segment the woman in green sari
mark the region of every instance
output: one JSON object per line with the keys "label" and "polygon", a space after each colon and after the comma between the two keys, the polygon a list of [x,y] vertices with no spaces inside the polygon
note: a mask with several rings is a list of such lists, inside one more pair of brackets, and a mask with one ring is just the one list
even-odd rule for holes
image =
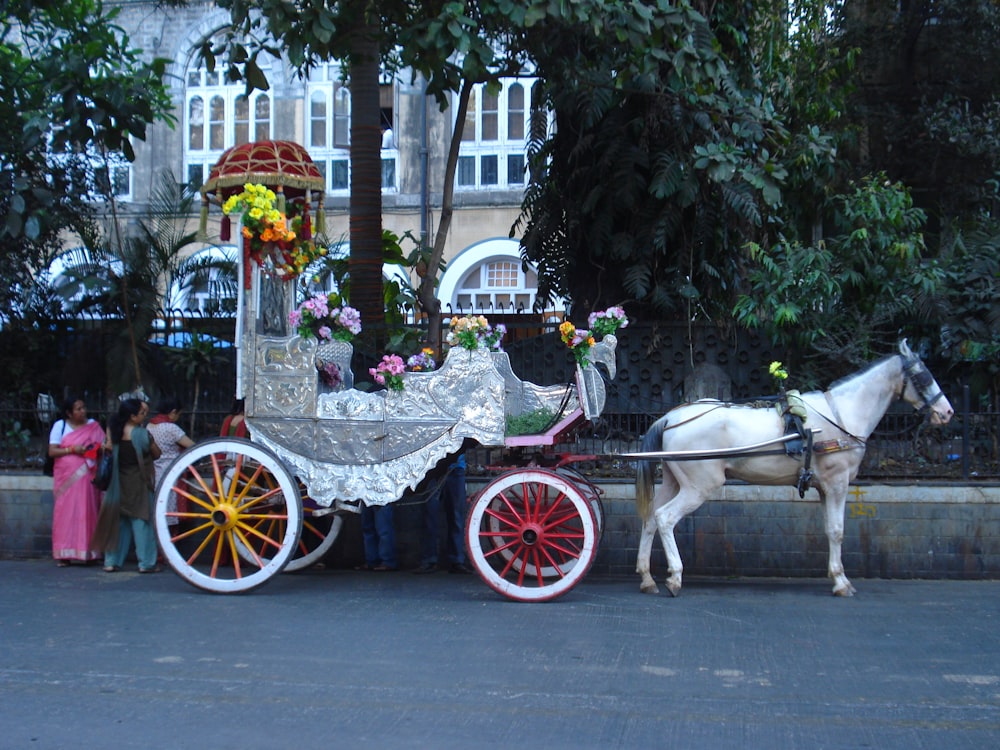
{"label": "woman in green sari", "polygon": [[147,402],[136,399],[126,399],[121,402],[118,412],[110,420],[104,449],[112,450],[114,458],[111,483],[104,497],[92,546],[105,551],[104,572],[115,572],[123,566],[134,539],[139,573],[158,572],[156,535],[152,523],[154,477],[153,462],[160,454],[160,450],[143,425],[149,410]]}

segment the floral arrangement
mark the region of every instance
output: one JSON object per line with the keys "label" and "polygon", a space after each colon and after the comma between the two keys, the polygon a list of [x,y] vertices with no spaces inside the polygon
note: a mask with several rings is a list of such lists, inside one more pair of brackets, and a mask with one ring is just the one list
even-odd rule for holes
{"label": "floral arrangement", "polygon": [[604,311],[591,313],[588,319],[588,325],[592,333],[602,337],[616,333],[619,328],[624,328],[628,326],[628,320],[623,308],[619,306],[613,306]]}
{"label": "floral arrangement", "polygon": [[603,311],[591,313],[588,318],[588,323],[590,330],[576,328],[572,322],[566,321],[559,326],[561,340],[570,348],[579,366],[584,368],[589,362],[590,349],[596,344],[595,335],[603,337],[613,334],[620,328],[628,327],[628,319],[623,309],[619,306],[613,306]]}
{"label": "floral arrangement", "polygon": [[481,316],[464,316],[452,318],[446,340],[447,344],[451,347],[460,346],[468,350],[484,349],[495,350],[501,350],[500,342],[506,334],[506,328],[502,323],[492,327],[486,318]]}
{"label": "floral arrangement", "polygon": [[410,356],[405,364],[408,370],[417,372],[424,371],[431,371],[435,369],[436,363],[433,357],[434,350],[426,346],[417,354]]}
{"label": "floral arrangement", "polygon": [[251,259],[266,271],[286,280],[297,277],[316,259],[326,254],[327,250],[302,237],[302,218],[298,216],[290,221],[285,213],[277,207],[278,196],[263,184],[246,183],[241,193],[232,195],[223,203],[222,210],[226,216],[235,213],[241,214],[242,234]]}
{"label": "floral arrangement", "polygon": [[775,380],[778,386],[783,387],[785,381],[788,377],[788,372],[780,361],[772,361],[769,366],[769,373]]}
{"label": "floral arrangement", "polygon": [[339,294],[318,294],[302,303],[299,307],[289,313],[289,324],[297,330],[301,337],[306,339],[315,337],[322,341],[336,340],[350,342],[362,329],[359,311],[349,306],[340,304]]}
{"label": "floral arrangement", "polygon": [[403,361],[398,355],[393,354],[391,355],[384,355],[381,362],[375,367],[369,369],[369,373],[378,384],[387,387],[389,390],[400,391],[404,390],[403,375],[405,368]]}
{"label": "floral arrangement", "polygon": [[783,416],[787,413],[797,416],[804,421],[808,418],[805,403],[798,389],[785,390],[785,382],[789,376],[788,372],[780,361],[771,361],[768,370],[775,382],[781,397],[785,400],[784,404],[778,402],[777,407],[779,415]]}
{"label": "floral arrangement", "polygon": [[596,342],[591,332],[585,329],[578,329],[569,321],[565,321],[559,326],[559,330],[561,339],[571,350],[577,363],[582,367],[586,366],[589,360],[589,353],[591,348]]}

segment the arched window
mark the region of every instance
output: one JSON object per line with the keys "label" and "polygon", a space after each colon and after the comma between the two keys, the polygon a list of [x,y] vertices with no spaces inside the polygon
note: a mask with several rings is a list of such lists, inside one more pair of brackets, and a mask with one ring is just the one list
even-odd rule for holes
{"label": "arched window", "polygon": [[234,246],[211,247],[201,249],[185,259],[180,268],[178,277],[172,282],[164,304],[169,310],[194,311],[204,314],[223,312],[235,312],[237,295],[236,278],[231,271],[236,268],[237,250]]}
{"label": "arched window", "polygon": [[[510,239],[492,239],[470,246],[458,254],[448,265],[440,283],[438,296],[445,312],[483,314],[532,312],[536,298],[537,286],[537,274],[530,265],[525,269],[521,261],[518,241]],[[558,311],[565,310],[565,303],[560,299],[551,309]]]}
{"label": "arched window", "polygon": [[208,171],[225,149],[252,140],[266,140],[272,137],[272,122],[271,99],[268,92],[256,91],[247,96],[244,83],[225,83],[218,72],[226,65],[222,60],[215,70],[209,71],[197,56],[193,56],[184,79],[187,117],[184,159],[187,179],[192,188],[200,187],[208,175]]}

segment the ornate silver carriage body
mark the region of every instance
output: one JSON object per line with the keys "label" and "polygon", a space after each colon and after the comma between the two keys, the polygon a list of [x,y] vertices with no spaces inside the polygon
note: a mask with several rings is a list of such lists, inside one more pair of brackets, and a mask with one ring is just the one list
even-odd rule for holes
{"label": "ornate silver carriage body", "polygon": [[[460,450],[466,438],[488,447],[504,447],[506,417],[541,408],[593,418],[602,412],[605,394],[603,378],[593,365],[577,369],[576,386],[540,386],[520,380],[513,372],[506,352],[452,348],[439,371],[405,373],[405,390],[366,392],[343,386],[330,393],[319,381],[315,365],[317,357],[335,361],[350,383],[351,346],[343,344],[320,352],[317,342],[286,331],[293,284],[262,277],[253,287],[261,292],[244,301],[242,312],[238,390],[246,400],[246,416],[253,440],[273,451],[308,488],[311,498],[321,506],[356,510],[358,502],[379,506],[398,500],[407,489],[413,489],[441,459]],[[592,349],[592,361],[604,363],[614,377],[616,339],[610,335]]]}

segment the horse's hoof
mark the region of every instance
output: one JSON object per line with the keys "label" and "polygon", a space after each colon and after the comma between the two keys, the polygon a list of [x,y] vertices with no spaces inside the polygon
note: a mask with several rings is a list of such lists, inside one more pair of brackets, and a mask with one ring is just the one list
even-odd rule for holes
{"label": "horse's hoof", "polygon": [[674,582],[668,581],[666,584],[669,594],[673,597],[678,597],[681,591],[681,584],[678,582]]}
{"label": "horse's hoof", "polygon": [[658,594],[659,592],[658,586],[653,582],[647,583],[642,584],[640,588],[641,593],[648,594]]}
{"label": "horse's hoof", "polygon": [[833,593],[835,596],[844,597],[850,597],[855,596],[856,590],[852,584],[848,583],[846,585],[834,588]]}

